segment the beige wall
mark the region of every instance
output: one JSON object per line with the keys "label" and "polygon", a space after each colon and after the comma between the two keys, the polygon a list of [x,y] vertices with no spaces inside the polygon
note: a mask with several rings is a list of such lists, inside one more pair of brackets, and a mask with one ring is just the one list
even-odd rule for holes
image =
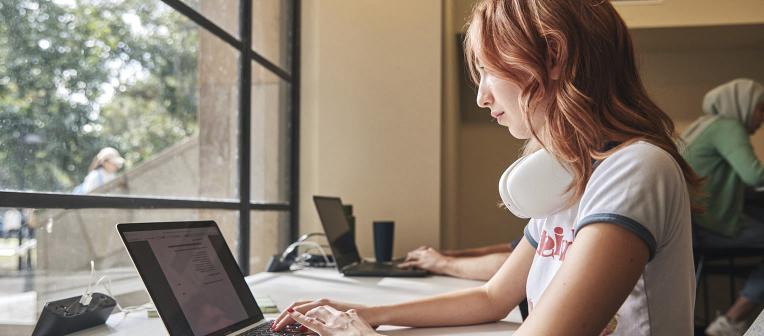
{"label": "beige wall", "polygon": [[475,102],[475,89],[465,76],[463,60],[457,34],[462,32],[474,2],[461,0],[445,0],[444,5],[444,110],[443,151],[444,155],[443,176],[443,230],[441,239],[445,248],[463,248],[511,241],[522,234],[522,230],[527,220],[517,218],[498,206],[500,202],[497,186],[499,176],[507,166],[517,158],[523,142],[512,137],[505,128],[493,124],[487,111],[479,109]]}
{"label": "beige wall", "polygon": [[634,28],[665,27],[699,26],[759,23],[764,22],[764,1],[758,0],[736,0],[730,1],[708,0],[661,0],[653,1],[645,0],[646,5],[630,4],[617,4],[616,8],[624,19],[629,27]]}
{"label": "beige wall", "polygon": [[[764,24],[717,27],[704,27],[673,29],[640,29],[632,31],[636,46],[638,60],[643,80],[651,96],[674,120],[680,132],[702,113],[701,104],[704,95],[708,90],[733,78],[745,77],[764,82]],[[764,132],[758,132],[753,138],[753,143],[759,157],[764,159]],[[705,37],[703,42],[686,43],[686,40],[701,41],[698,37]],[[679,46],[667,46],[669,40],[674,40]]]}
{"label": "beige wall", "polygon": [[342,196],[344,202],[353,204],[357,228],[357,239],[361,254],[367,257],[373,257],[371,222],[376,219],[391,219],[396,221],[395,254],[399,255],[421,244],[439,245],[440,226],[441,94],[441,0],[413,1],[353,1],[323,0],[303,2],[302,26],[301,145],[300,231],[304,232],[321,231],[311,196],[317,194]]}

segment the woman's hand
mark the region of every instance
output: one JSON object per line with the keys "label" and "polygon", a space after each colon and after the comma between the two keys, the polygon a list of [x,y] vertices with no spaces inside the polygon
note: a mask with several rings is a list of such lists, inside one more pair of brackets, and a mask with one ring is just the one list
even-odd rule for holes
{"label": "woman's hand", "polygon": [[280,331],[286,326],[295,322],[290,313],[291,311],[295,311],[304,314],[320,306],[327,306],[340,311],[346,311],[352,309],[364,308],[364,306],[355,304],[351,304],[338,302],[327,299],[320,299],[312,301],[298,301],[293,303],[274,320],[272,329],[275,331]]}
{"label": "woman's hand", "polygon": [[414,267],[426,270],[433,273],[440,274],[444,274],[449,263],[452,258],[443,255],[436,250],[430,247],[421,247],[408,253],[404,262],[397,266],[401,268],[407,268]]}
{"label": "woman's hand", "polygon": [[345,312],[337,310],[331,306],[326,305],[313,308],[304,315],[298,311],[291,308],[286,311],[291,318],[311,330],[317,333],[321,336],[329,335],[348,336],[369,336],[380,335],[365,321],[359,317],[355,309],[350,309]]}

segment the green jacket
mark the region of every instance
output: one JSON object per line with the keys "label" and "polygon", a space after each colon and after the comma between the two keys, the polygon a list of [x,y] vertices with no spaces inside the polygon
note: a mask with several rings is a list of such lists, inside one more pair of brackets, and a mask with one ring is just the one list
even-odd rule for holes
{"label": "green jacket", "polygon": [[730,237],[736,237],[744,225],[742,214],[743,210],[745,185],[754,186],[760,186],[764,184],[764,167],[755,155],[750,140],[750,136],[742,123],[735,119],[725,118],[720,118],[713,122],[684,149],[683,156],[692,168],[701,176],[706,178],[704,187],[705,195],[705,213],[693,217],[694,223],[710,231]]}

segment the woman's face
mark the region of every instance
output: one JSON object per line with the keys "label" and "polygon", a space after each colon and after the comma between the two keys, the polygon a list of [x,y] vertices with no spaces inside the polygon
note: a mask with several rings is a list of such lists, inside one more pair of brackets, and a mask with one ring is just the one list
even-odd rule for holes
{"label": "woman's face", "polygon": [[763,101],[756,105],[752,113],[749,128],[749,134],[754,134],[761,126],[764,121],[764,101]]}
{"label": "woman's face", "polygon": [[104,169],[105,170],[110,173],[116,173],[121,167],[118,165],[114,163],[109,160],[106,160],[102,165]]}
{"label": "woman's face", "polygon": [[[526,122],[522,111],[520,107],[520,100],[521,88],[516,84],[511,81],[500,78],[486,71],[484,67],[479,66],[480,80],[477,98],[477,105],[483,108],[489,108],[491,116],[495,119],[498,124],[507,127],[514,138],[522,139],[529,139],[532,134]],[[539,125],[538,120],[532,120],[534,125]]]}

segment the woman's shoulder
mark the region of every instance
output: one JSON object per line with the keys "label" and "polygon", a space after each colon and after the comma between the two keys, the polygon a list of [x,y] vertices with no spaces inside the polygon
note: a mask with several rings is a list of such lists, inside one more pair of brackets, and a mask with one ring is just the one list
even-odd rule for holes
{"label": "woman's shoulder", "polygon": [[643,176],[667,176],[679,178],[683,176],[682,170],[675,158],[668,152],[662,148],[645,140],[640,140],[624,146],[603,160],[595,168],[594,174],[614,175],[620,176],[627,175],[634,177],[634,175]]}
{"label": "woman's shoulder", "polygon": [[648,164],[653,166],[657,164],[669,164],[672,166],[676,164],[676,161],[672,155],[664,149],[652,143],[642,140],[640,140],[624,146],[608,157],[603,160],[603,163],[610,161],[628,161],[637,164]]}

